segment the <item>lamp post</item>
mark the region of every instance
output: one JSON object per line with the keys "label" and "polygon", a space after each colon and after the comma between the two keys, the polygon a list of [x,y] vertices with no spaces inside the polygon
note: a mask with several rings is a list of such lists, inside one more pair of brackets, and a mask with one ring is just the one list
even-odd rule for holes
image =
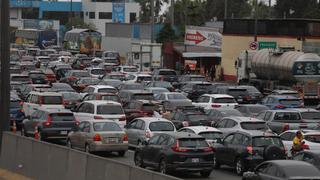
{"label": "lamp post", "polygon": [[227,19],[227,14],[228,4],[228,0],[225,0],[224,14],[224,19]]}

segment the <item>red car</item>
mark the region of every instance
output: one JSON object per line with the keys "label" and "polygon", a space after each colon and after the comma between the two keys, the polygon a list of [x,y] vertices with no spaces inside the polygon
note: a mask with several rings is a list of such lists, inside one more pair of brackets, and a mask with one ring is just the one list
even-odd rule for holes
{"label": "red car", "polygon": [[124,108],[126,116],[127,122],[128,123],[134,119],[140,117],[152,117],[154,113],[154,111],[159,111],[160,109],[159,105],[154,102],[155,101],[145,100],[133,100],[126,104]]}

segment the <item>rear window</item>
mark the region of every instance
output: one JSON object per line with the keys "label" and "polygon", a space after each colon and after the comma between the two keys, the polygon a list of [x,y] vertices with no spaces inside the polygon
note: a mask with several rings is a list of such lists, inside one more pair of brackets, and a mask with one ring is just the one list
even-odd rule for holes
{"label": "rear window", "polygon": [[54,121],[75,121],[75,118],[73,114],[71,113],[57,113],[53,114],[50,114],[51,120]]}
{"label": "rear window", "polygon": [[247,95],[248,94],[246,89],[228,89],[228,94],[232,95],[232,96]]}
{"label": "rear window", "polygon": [[89,77],[90,76],[88,72],[84,71],[82,72],[73,72],[72,75],[78,77]]}
{"label": "rear window", "polygon": [[117,90],[112,88],[101,88],[97,90],[99,91],[97,92],[102,93],[117,93]]}
{"label": "rear window", "polygon": [[248,130],[265,130],[266,128],[265,122],[241,122],[240,124],[243,129]]}
{"label": "rear window", "polygon": [[284,100],[279,100],[279,102],[283,105],[297,105],[301,104],[300,100],[298,99],[282,99]]}
{"label": "rear window", "polygon": [[44,78],[42,79],[46,78],[45,74],[40,73],[42,74],[39,73],[36,73],[34,74],[29,74],[29,77],[33,79],[36,78]]}
{"label": "rear window", "polygon": [[318,135],[305,135],[304,137],[306,141],[309,141],[315,143],[320,143],[320,134]]}
{"label": "rear window", "polygon": [[10,101],[10,108],[21,108],[20,103],[19,101]]}
{"label": "rear window", "polygon": [[187,99],[187,97],[182,94],[169,94],[167,95],[169,100],[174,99]]}
{"label": "rear window", "polygon": [[43,96],[42,99],[42,104],[53,105],[62,105],[62,97],[60,96]]}
{"label": "rear window", "polygon": [[192,148],[200,148],[207,147],[209,146],[207,142],[206,143],[205,139],[196,139],[194,138],[190,139],[182,138],[184,139],[179,139],[179,147]]}
{"label": "rear window", "polygon": [[107,100],[111,101],[120,102],[120,100],[118,96],[112,95],[105,95],[100,98],[103,100]]}
{"label": "rear window", "polygon": [[235,103],[237,102],[233,99],[235,98],[216,98],[216,100],[215,98],[213,102],[216,103]]}
{"label": "rear window", "polygon": [[301,120],[301,118],[299,114],[300,113],[290,112],[277,112],[275,115],[274,120],[282,121],[289,120]]}
{"label": "rear window", "polygon": [[282,143],[280,138],[278,137],[270,137],[262,136],[260,137],[253,137],[252,141],[252,145],[255,147],[268,147],[266,146],[273,145],[282,146]]}
{"label": "rear window", "polygon": [[144,89],[143,85],[139,84],[127,84],[126,86],[125,84],[125,89],[134,90],[143,90]]}
{"label": "rear window", "polygon": [[153,122],[149,124],[149,129],[152,131],[174,131],[174,125],[173,127],[172,123],[168,122]]}
{"label": "rear window", "polygon": [[91,69],[91,74],[98,75],[104,75],[105,74],[105,70],[101,69],[93,69],[92,71]]}
{"label": "rear window", "polygon": [[270,110],[269,109],[268,107],[260,106],[252,106],[248,108],[251,113],[259,113],[266,110]]}
{"label": "rear window", "polygon": [[205,81],[205,77],[192,77],[191,76],[190,81]]}
{"label": "rear window", "polygon": [[142,109],[148,111],[154,111],[159,110],[159,107],[157,105],[153,104],[143,104]]}
{"label": "rear window", "polygon": [[137,100],[154,100],[153,94],[134,94],[132,98],[132,99]]}
{"label": "rear window", "polygon": [[97,79],[82,79],[78,82],[80,83],[88,85],[95,85],[99,83],[99,80]]}
{"label": "rear window", "polygon": [[137,68],[123,68],[123,71],[126,72],[138,72]]}
{"label": "rear window", "polygon": [[303,119],[309,119],[320,120],[320,112],[302,112],[301,115]]}
{"label": "rear window", "polygon": [[176,75],[176,72],[174,71],[159,71],[159,75]]}
{"label": "rear window", "polygon": [[300,95],[297,93],[282,93],[282,95],[286,95],[291,96],[298,98],[300,98]]}
{"label": "rear window", "polygon": [[97,114],[107,115],[111,115],[124,114],[123,109],[122,110],[121,106],[115,105],[101,105],[97,106]]}
{"label": "rear window", "polygon": [[188,119],[191,121],[195,121],[208,120],[208,116],[200,114],[196,115],[188,115]]}
{"label": "rear window", "polygon": [[13,76],[11,79],[11,81],[21,81],[28,82],[30,80],[28,76]]}
{"label": "rear window", "polygon": [[77,101],[82,99],[82,96],[80,94],[76,93],[63,93],[62,95],[65,100],[68,100]]}
{"label": "rear window", "polygon": [[152,81],[152,78],[150,77],[139,77],[138,76],[137,81]]}
{"label": "rear window", "polygon": [[201,133],[198,134],[206,139],[211,140],[223,139],[221,138],[223,138],[223,134],[220,132],[203,132]]}
{"label": "rear window", "polygon": [[197,84],[192,88],[196,89],[205,90],[209,90],[212,85],[210,84]]}
{"label": "rear window", "polygon": [[113,122],[95,122],[97,123],[93,123],[93,127],[94,131],[122,131],[122,130],[118,124]]}

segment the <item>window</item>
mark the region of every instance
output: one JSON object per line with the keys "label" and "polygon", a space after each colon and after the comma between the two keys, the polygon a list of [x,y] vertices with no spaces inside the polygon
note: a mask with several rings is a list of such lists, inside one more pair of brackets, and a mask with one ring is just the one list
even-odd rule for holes
{"label": "window", "polygon": [[294,137],[294,133],[286,132],[288,133],[285,133],[281,135],[281,139],[285,141],[292,141]]}
{"label": "window", "polygon": [[93,127],[94,131],[122,131],[122,130],[118,124],[114,122],[95,122],[97,123],[93,123]]}
{"label": "window", "polygon": [[219,123],[218,121],[217,128],[225,128],[225,126],[227,122],[227,120],[221,120]]}
{"label": "window", "polygon": [[90,123],[88,122],[86,122],[83,129],[83,132],[88,132],[89,134],[90,130]]}
{"label": "window", "polygon": [[87,122],[81,122],[79,125],[79,129],[78,127],[79,131],[83,131],[83,130],[85,126],[85,123]]}
{"label": "window", "polygon": [[153,136],[149,141],[149,144],[152,145],[153,145],[157,144],[159,137],[159,135],[157,135]]}
{"label": "window", "polygon": [[276,166],[272,165],[271,165],[267,168],[266,173],[267,174],[272,176],[276,176],[277,172],[277,170]]}
{"label": "window", "polygon": [[235,134],[233,141],[233,143],[231,144],[238,145],[243,144],[243,136],[240,134]]}
{"label": "window", "polygon": [[168,139],[169,141],[168,137],[164,136],[166,135],[161,135],[159,138],[159,140],[157,144],[160,145],[168,145]]}
{"label": "window", "polygon": [[303,161],[307,162],[311,164],[315,164],[316,162],[316,161],[312,155],[307,153],[305,153],[303,159]]}
{"label": "window", "polygon": [[130,129],[135,128],[136,124],[137,124],[138,120],[134,120],[136,121],[133,121],[130,123],[128,128]]}
{"label": "window", "polygon": [[137,127],[134,129],[139,129],[143,130],[145,128],[145,124],[142,120],[138,120],[138,121],[135,127]]}
{"label": "window", "polygon": [[224,143],[230,144],[232,142],[234,135],[235,134],[232,134],[228,136],[224,139]]}
{"label": "window", "polygon": [[265,122],[266,121],[270,120],[271,115],[272,117],[272,112],[266,112],[266,114],[264,118]]}
{"label": "window", "polygon": [[112,19],[112,13],[110,12],[99,12],[99,19]]}
{"label": "window", "polygon": [[136,13],[130,13],[130,23],[132,23],[136,22]]}
{"label": "window", "polygon": [[259,119],[264,120],[264,119],[266,112],[262,112],[258,114],[256,118]]}
{"label": "window", "polygon": [[228,120],[225,126],[227,128],[232,128],[232,127],[236,126],[237,123],[236,122],[232,120]]}

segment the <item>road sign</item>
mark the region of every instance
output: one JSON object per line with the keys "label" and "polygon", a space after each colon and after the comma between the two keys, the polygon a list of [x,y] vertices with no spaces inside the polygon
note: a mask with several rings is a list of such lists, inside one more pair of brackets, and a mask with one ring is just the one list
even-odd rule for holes
{"label": "road sign", "polygon": [[258,47],[258,43],[254,41],[250,43],[249,48],[252,50],[256,50]]}
{"label": "road sign", "polygon": [[220,49],[221,48],[222,40],[222,36],[220,32],[216,28],[212,28],[193,26],[186,26],[185,39],[184,43],[187,45],[191,45],[207,47],[211,47]]}
{"label": "road sign", "polygon": [[276,49],[277,47],[277,42],[259,42],[259,50],[264,49]]}
{"label": "road sign", "polygon": [[188,41],[192,41],[196,44],[198,44],[207,39],[199,32],[197,30],[195,34],[189,33],[186,34],[186,40]]}

